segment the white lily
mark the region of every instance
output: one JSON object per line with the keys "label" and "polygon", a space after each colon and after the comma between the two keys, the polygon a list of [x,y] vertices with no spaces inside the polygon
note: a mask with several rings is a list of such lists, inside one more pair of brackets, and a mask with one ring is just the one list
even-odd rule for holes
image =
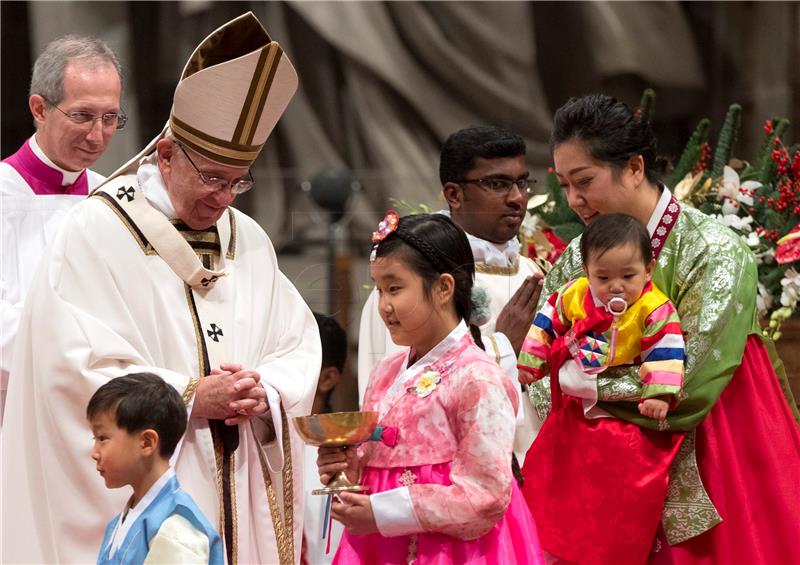
{"label": "white lily", "polygon": [[743,235],[741,236],[745,242],[751,249],[755,249],[759,247],[760,243],[760,237],[755,231],[751,231],[746,237]]}
{"label": "white lily", "polygon": [[800,274],[794,268],[790,268],[784,273],[785,277],[781,279],[782,291],[780,301],[783,306],[794,309],[800,297]]}
{"label": "white lily", "polygon": [[763,284],[759,282],[757,286],[758,293],[757,296],[757,309],[759,313],[763,318],[767,313],[771,307],[773,302],[773,298],[769,291]]}
{"label": "white lily", "polygon": [[528,211],[521,225],[521,230],[526,237],[530,238],[537,229],[540,229],[541,218],[539,216]]}
{"label": "white lily", "polygon": [[739,210],[738,202],[748,207],[753,206],[754,201],[753,197],[755,190],[761,187],[762,183],[752,180],[741,183],[738,173],[734,169],[729,166],[725,166],[723,170],[723,176],[722,183],[718,190],[718,197],[723,200],[722,207],[723,215],[735,214]]}
{"label": "white lily", "polygon": [[752,226],[750,225],[753,221],[752,216],[739,217],[734,210],[734,213],[729,213],[715,216],[723,224],[741,233],[747,233],[752,230]]}

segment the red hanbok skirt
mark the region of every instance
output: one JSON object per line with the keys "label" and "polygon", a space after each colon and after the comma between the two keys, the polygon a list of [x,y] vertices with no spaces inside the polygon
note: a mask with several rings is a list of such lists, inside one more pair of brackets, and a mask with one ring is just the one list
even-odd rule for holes
{"label": "red hanbok skirt", "polygon": [[701,535],[674,546],[669,546],[660,530],[651,563],[658,564],[783,565],[800,562],[800,431],[785,400],[764,345],[758,336],[751,335],[748,339],[741,365],[705,420],[698,427],[696,449],[699,471],[705,487],[723,522]]}
{"label": "red hanbok skirt", "polygon": [[645,563],[654,543],[664,504],[669,476],[668,471],[684,437],[683,433],[662,432],[644,429],[634,424],[614,418],[585,419],[580,400],[566,396],[562,407],[549,415],[527,455],[523,468],[524,482],[523,493],[536,522],[542,548],[554,556],[576,563],[606,564]]}

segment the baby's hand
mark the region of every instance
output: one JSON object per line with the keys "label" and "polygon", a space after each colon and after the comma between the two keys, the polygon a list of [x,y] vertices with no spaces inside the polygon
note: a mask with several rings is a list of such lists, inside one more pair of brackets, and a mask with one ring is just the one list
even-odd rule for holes
{"label": "baby's hand", "polygon": [[533,383],[535,379],[534,375],[531,372],[521,368],[518,368],[518,380],[521,384],[526,385]]}
{"label": "baby's hand", "polygon": [[641,401],[639,404],[639,412],[643,415],[647,417],[661,421],[665,419],[670,405],[667,401],[656,398],[649,398]]}

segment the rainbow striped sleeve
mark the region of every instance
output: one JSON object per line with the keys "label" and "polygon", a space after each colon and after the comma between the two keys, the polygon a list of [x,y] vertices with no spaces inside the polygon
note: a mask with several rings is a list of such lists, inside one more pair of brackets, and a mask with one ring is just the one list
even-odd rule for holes
{"label": "rainbow striped sleeve", "polygon": [[529,372],[538,380],[547,375],[548,367],[549,347],[556,335],[555,330],[562,326],[557,313],[556,308],[558,297],[558,292],[551,295],[540,311],[536,315],[522,345],[518,359],[517,368]]}
{"label": "rainbow striped sleeve", "polygon": [[668,301],[655,309],[647,318],[645,330],[641,343],[641,357],[642,361],[639,372],[643,385],[642,398],[649,398],[657,396],[672,394],[677,401],[683,388],[685,351],[684,340],[677,312],[673,304]]}

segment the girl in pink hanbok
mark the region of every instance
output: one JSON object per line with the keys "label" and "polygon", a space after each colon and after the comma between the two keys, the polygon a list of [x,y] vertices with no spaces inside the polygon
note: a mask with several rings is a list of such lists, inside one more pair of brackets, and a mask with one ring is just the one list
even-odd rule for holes
{"label": "girl in pink hanbok", "polygon": [[321,448],[318,459],[321,482],[326,483],[335,472],[345,469],[350,479],[369,487],[371,494],[341,493],[332,506],[332,516],[347,528],[333,563],[502,564],[544,564],[535,525],[510,470],[518,396],[511,381],[477,345],[477,328],[469,326],[474,268],[473,258],[465,233],[443,215],[419,215],[400,218],[391,210],[373,235],[372,277],[379,292],[379,311],[395,343],[408,348],[383,360],[372,373],[362,409],[379,412],[380,440],[366,443],[357,449]]}

